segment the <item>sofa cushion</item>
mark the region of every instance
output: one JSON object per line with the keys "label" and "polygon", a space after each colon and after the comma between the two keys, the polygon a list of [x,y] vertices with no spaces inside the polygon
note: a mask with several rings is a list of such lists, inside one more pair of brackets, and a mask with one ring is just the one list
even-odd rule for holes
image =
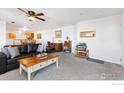
{"label": "sofa cushion", "polygon": [[17,58],[13,58],[8,60],[7,61],[7,65],[14,64],[18,63],[17,62]]}
{"label": "sofa cushion", "polygon": [[19,45],[19,50],[20,54],[26,54],[27,52],[27,45],[21,45],[20,47]]}
{"label": "sofa cushion", "polygon": [[36,52],[38,47],[38,44],[33,44],[33,52]]}
{"label": "sofa cushion", "polygon": [[28,53],[32,53],[33,51],[33,45],[28,45]]}
{"label": "sofa cushion", "polygon": [[28,53],[33,53],[37,51],[38,45],[36,44],[30,44],[26,47],[28,47]]}
{"label": "sofa cushion", "polygon": [[30,57],[32,55],[30,54],[23,54],[21,55],[14,57],[16,58],[12,58],[8,60],[7,59],[7,63],[8,65],[17,63],[19,59],[26,58],[26,57]]}
{"label": "sofa cushion", "polygon": [[1,47],[1,52],[5,54],[7,58],[10,58],[10,55],[6,47],[2,48]]}
{"label": "sofa cushion", "polygon": [[37,52],[43,52],[43,46],[42,45],[38,45]]}
{"label": "sofa cushion", "polygon": [[30,54],[22,54],[20,55],[16,57],[14,57],[18,60],[23,58],[30,57],[32,55]]}
{"label": "sofa cushion", "polygon": [[8,50],[11,56],[11,58],[13,58],[19,55],[20,55],[18,48],[19,47],[10,47],[12,46],[8,47]]}
{"label": "sofa cushion", "polygon": [[17,62],[14,64],[7,65],[7,71],[13,70],[14,69],[19,68],[19,63]]}
{"label": "sofa cushion", "polygon": [[40,54],[38,53],[40,52],[36,52],[34,53],[26,54],[22,54],[18,56],[14,57],[16,58],[12,58],[8,60],[7,59],[7,63],[8,65],[17,63],[19,59],[30,57],[34,55]]}
{"label": "sofa cushion", "polygon": [[33,52],[29,54],[32,56],[37,56],[35,55],[42,53],[40,52]]}

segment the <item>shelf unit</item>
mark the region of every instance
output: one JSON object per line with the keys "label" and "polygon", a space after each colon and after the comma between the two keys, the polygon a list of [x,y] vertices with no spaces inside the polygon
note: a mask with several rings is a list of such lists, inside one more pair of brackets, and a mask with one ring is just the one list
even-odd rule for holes
{"label": "shelf unit", "polygon": [[79,47],[75,48],[75,56],[77,57],[84,58],[88,58],[89,56],[89,50],[88,50],[85,48],[77,48]]}

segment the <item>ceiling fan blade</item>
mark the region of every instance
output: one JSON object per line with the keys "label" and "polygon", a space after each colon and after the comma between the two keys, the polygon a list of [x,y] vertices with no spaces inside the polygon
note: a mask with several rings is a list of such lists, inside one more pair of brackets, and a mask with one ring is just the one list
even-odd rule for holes
{"label": "ceiling fan blade", "polygon": [[27,12],[20,8],[16,8],[19,10],[28,15],[28,12]]}
{"label": "ceiling fan blade", "polygon": [[37,13],[37,14],[34,15],[36,16],[43,16],[45,14],[41,13]]}
{"label": "ceiling fan blade", "polygon": [[38,17],[35,17],[35,18],[40,20],[44,21],[46,20]]}

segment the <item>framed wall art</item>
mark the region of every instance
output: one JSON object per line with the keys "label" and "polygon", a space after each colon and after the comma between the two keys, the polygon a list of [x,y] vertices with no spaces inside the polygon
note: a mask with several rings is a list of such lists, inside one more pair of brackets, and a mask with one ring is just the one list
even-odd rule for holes
{"label": "framed wall art", "polygon": [[8,33],[8,38],[11,39],[15,39],[16,38],[16,34],[14,33]]}
{"label": "framed wall art", "polygon": [[55,37],[57,38],[61,38],[62,36],[62,31],[61,30],[57,30],[56,32],[55,30]]}
{"label": "framed wall art", "polygon": [[29,40],[34,39],[34,33],[31,32],[27,32],[25,33],[26,39],[31,39]]}
{"label": "framed wall art", "polygon": [[96,36],[96,31],[84,31],[80,32],[80,38],[95,38]]}
{"label": "framed wall art", "polygon": [[37,39],[42,39],[42,34],[41,33],[37,33]]}

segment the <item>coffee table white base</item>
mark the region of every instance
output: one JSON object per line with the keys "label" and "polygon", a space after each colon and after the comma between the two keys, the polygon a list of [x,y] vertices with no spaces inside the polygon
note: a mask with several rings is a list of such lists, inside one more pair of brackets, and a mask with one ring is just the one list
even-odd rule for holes
{"label": "coffee table white base", "polygon": [[31,80],[31,73],[32,73],[45,67],[50,65],[51,64],[56,63],[56,67],[58,68],[58,58],[55,58],[51,59],[47,61],[39,63],[29,67],[23,66],[25,65],[20,64],[20,74],[22,74],[22,70],[26,71],[27,73],[28,80]]}

